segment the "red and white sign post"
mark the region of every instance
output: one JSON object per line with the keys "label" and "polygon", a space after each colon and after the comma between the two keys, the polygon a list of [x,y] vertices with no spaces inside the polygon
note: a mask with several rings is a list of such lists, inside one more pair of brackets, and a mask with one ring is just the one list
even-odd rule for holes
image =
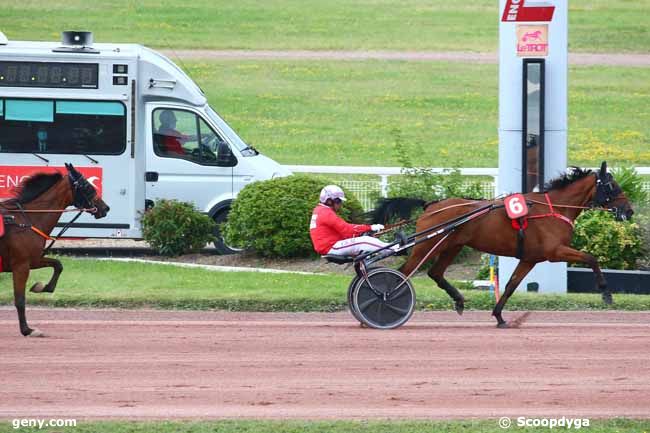
{"label": "red and white sign post", "polygon": [[[567,84],[568,64],[568,5],[566,0],[548,0],[544,2],[529,0],[499,0],[499,166],[498,193],[506,195],[522,191],[524,160],[523,137],[524,133],[523,116],[523,59],[544,59],[545,79],[543,121],[543,170],[544,182],[564,172],[567,166],[567,104],[568,88]],[[537,265],[521,284],[519,290],[525,290],[529,283],[536,282],[540,292],[567,292],[566,264],[544,262]],[[499,282],[506,284],[518,262],[515,258],[499,257]],[[528,88],[534,88],[535,83]]]}

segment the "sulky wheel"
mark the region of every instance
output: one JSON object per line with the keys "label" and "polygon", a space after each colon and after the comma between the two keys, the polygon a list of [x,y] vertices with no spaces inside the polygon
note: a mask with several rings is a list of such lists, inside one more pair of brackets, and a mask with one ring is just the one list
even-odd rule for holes
{"label": "sulky wheel", "polygon": [[348,306],[352,315],[360,322],[363,323],[362,319],[359,317],[358,313],[354,307],[353,299],[354,291],[354,290],[359,280],[359,276],[355,275],[348,287]]}
{"label": "sulky wheel", "polygon": [[404,275],[397,270],[386,268],[376,268],[369,271],[366,279],[358,279],[352,291],[351,308],[352,314],[362,323],[370,327],[378,329],[392,329],[400,326],[407,322],[413,313],[415,306],[415,292],[410,281],[405,279]]}
{"label": "sulky wheel", "polygon": [[[353,300],[354,290],[359,280],[359,276],[355,275],[349,285],[348,290],[348,306],[350,311],[354,318],[358,320],[364,326],[364,321],[359,315],[358,311],[355,307]],[[374,269],[379,269],[376,267],[371,268],[367,268],[367,273]]]}

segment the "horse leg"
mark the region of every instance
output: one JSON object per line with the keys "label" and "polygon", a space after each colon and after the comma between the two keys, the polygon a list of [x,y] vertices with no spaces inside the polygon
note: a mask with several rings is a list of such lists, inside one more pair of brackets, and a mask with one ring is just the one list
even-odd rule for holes
{"label": "horse leg", "polygon": [[35,283],[30,289],[31,292],[38,293],[45,292],[49,293],[53,293],[55,289],[60,275],[63,269],[62,264],[57,259],[42,257],[37,265],[33,266],[32,265],[32,269],[37,269],[47,267],[52,267],[54,271],[52,276],[49,282],[45,286],[40,282]]}
{"label": "horse leg", "polygon": [[464,298],[460,292],[443,277],[444,273],[450,264],[451,264],[462,248],[462,245],[458,245],[446,250],[440,254],[438,259],[428,271],[428,276],[434,280],[440,288],[444,290],[454,301],[454,310],[460,315],[462,315],[464,308]]}
{"label": "horse leg", "polygon": [[511,276],[505,287],[504,293],[494,308],[492,314],[498,320],[497,327],[502,328],[507,328],[507,323],[502,316],[502,310],[510,297],[523,279],[532,269],[536,263],[532,263],[520,261]]}
{"label": "horse leg", "polygon": [[29,328],[26,318],[25,308],[26,304],[25,295],[25,285],[29,275],[29,264],[28,263],[18,266],[13,266],[14,300],[18,315],[20,331],[23,336],[40,336],[44,335],[40,331]]}
{"label": "horse leg", "polygon": [[597,288],[600,290],[603,301],[607,304],[613,304],[612,294],[602,273],[597,260],[594,256],[584,252],[576,250],[568,246],[562,245],[556,249],[551,261],[580,262],[590,266],[596,277]]}

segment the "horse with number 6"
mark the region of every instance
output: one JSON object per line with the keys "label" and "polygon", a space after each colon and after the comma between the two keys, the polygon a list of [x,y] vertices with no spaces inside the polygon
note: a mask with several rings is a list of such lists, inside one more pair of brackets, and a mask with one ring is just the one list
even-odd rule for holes
{"label": "horse with number 6", "polygon": [[0,227],[4,228],[4,235],[0,232],[0,271],[13,273],[14,300],[18,315],[20,331],[23,336],[43,336],[42,331],[28,327],[25,311],[25,288],[31,269],[50,267],[55,271],[47,285],[37,281],[29,290],[36,293],[45,292],[53,293],[63,268],[58,260],[44,256],[46,240],[51,240],[50,235],[61,215],[71,205],[75,207],[74,211],[91,213],[97,220],[107,215],[109,208],[98,195],[96,190],[72,164],[66,164],[66,175],[60,172],[38,173],[21,182],[13,198],[0,202]]}
{"label": "horse with number 6", "polygon": [[[440,235],[414,246],[400,272],[407,275],[426,262],[433,262],[427,274],[454,300],[456,312],[462,314],[464,307],[464,299],[461,293],[444,278],[444,273],[464,245],[489,254],[520,258],[517,265],[492,313],[496,318],[498,327],[508,327],[502,316],[503,308],[524,277],[540,262],[575,262],[587,264],[596,275],[597,286],[605,303],[612,303],[612,296],[595,256],[570,247],[575,220],[584,209],[600,209],[613,212],[618,220],[630,219],[633,211],[627,198],[603,162],[599,171],[594,172],[576,167],[545,185],[545,191],[512,196],[502,200],[475,200],[452,198],[429,203],[412,199],[384,199],[372,214],[373,221],[387,223],[397,211],[402,215],[413,210],[416,204],[424,206],[424,211],[416,221],[416,233],[435,226],[444,226],[446,221],[452,220],[479,208],[485,208],[486,212],[479,212],[469,221],[444,235]],[[527,214],[518,218],[527,210]]]}

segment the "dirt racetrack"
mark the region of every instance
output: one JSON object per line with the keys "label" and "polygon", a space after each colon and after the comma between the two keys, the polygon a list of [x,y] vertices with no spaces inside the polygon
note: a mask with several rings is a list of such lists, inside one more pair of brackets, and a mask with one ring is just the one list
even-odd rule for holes
{"label": "dirt racetrack", "polygon": [[[417,313],[407,325],[394,331],[378,331],[360,328],[347,313],[325,314],[295,314],[28,309],[30,321],[49,336],[40,340],[20,337],[13,308],[1,307],[0,312],[0,418],[53,417],[88,419],[93,418],[361,418],[484,418],[506,416],[650,417],[650,313],[596,312],[532,312],[518,329],[497,330],[488,312],[468,312],[460,319],[452,312]],[[522,312],[507,312],[507,319],[522,316]]]}

